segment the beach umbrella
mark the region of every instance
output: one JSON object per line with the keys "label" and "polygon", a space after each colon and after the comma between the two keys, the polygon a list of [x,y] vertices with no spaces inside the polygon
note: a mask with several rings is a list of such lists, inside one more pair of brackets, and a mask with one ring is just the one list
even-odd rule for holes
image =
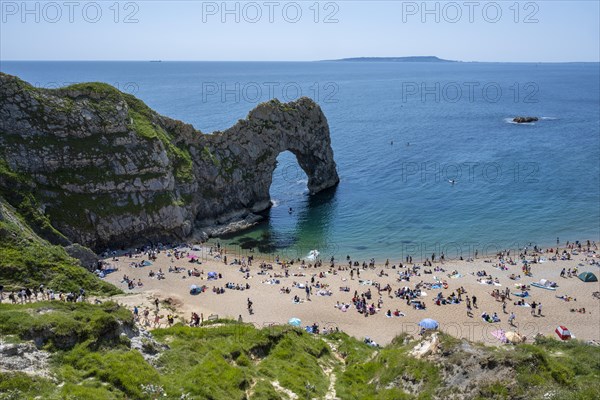
{"label": "beach umbrella", "polygon": [[597,282],[598,280],[597,278],[593,273],[589,272],[582,272],[582,273],[578,275],[578,278],[584,282]]}
{"label": "beach umbrella", "polygon": [[190,290],[196,290],[200,288],[198,286],[194,284],[195,285],[191,285],[190,288]]}
{"label": "beach umbrella", "polygon": [[439,325],[439,323],[438,322],[434,320],[429,318],[424,318],[426,319],[421,320],[418,325],[423,328],[426,329],[437,329]]}
{"label": "beach umbrella", "polygon": [[293,317],[295,318],[291,318],[288,322],[288,324],[294,326],[298,327],[301,326],[301,320],[299,318]]}
{"label": "beach umbrella", "polygon": [[525,341],[525,338],[521,335],[515,332],[511,331],[505,333],[505,336],[508,341],[512,343],[521,343]]}

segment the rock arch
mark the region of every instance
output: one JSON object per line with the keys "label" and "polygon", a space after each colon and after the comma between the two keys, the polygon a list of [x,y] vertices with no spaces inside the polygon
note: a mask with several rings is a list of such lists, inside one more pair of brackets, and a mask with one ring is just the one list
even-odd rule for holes
{"label": "rock arch", "polygon": [[270,207],[269,190],[278,155],[284,151],[292,152],[307,175],[309,192],[313,194],[336,185],[339,181],[326,118],[318,105],[306,97],[286,104],[273,100],[259,105],[230,129],[206,135],[188,124],[159,115],[138,99],[103,83],[83,83],[57,89],[38,89],[15,77],[0,72],[0,188],[20,194],[16,198],[33,195],[41,211],[54,227],[71,240],[98,249],[108,246],[137,244],[148,240],[165,241],[189,237],[196,228],[242,218]]}
{"label": "rock arch", "polygon": [[[302,98],[292,103],[281,103],[276,100],[261,104],[251,111],[245,120],[241,120],[231,128],[214,136],[209,136],[211,149],[218,161],[214,165],[230,164],[226,157],[234,157],[235,167],[230,170],[229,181],[214,190],[227,193],[223,205],[230,210],[253,212],[264,210],[270,206],[270,196],[269,192],[278,154],[288,151],[294,154],[299,166],[307,175],[309,193],[314,194],[338,184],[339,180],[332,150],[329,128],[326,118],[318,105],[308,98]],[[199,212],[199,220],[204,214]]]}

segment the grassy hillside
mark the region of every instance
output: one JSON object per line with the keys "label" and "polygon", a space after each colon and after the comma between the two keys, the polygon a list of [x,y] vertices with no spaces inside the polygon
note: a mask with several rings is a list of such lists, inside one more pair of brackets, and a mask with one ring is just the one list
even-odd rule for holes
{"label": "grassy hillside", "polygon": [[16,342],[44,337],[40,345],[51,352],[49,376],[39,377],[18,373],[0,373],[0,399],[158,399],[274,399],[297,398],[388,399],[476,398],[481,399],[597,399],[600,394],[596,384],[600,376],[600,349],[577,342],[561,343],[547,338],[534,345],[487,348],[441,335],[441,352],[419,361],[408,354],[416,343],[401,337],[385,348],[374,349],[342,333],[315,337],[297,328],[278,326],[257,329],[250,325],[226,321],[200,328],[179,326],[153,331],[154,339],[142,338],[142,353],[131,348],[132,341],[117,333],[131,323],[131,314],[111,302],[97,306],[85,304],[68,305],[54,302],[20,306],[0,304],[0,336]]}
{"label": "grassy hillside", "polygon": [[[43,226],[47,222],[40,213],[32,211],[30,218],[26,218],[0,196],[0,284],[5,286],[5,292],[25,286],[32,288],[44,284],[46,288],[50,288],[56,291],[78,291],[82,286],[88,293],[105,294],[115,294],[120,292],[117,288],[103,281],[79,265],[78,261],[70,257],[61,245],[54,245],[43,239],[32,229],[30,223],[36,224],[40,229],[51,229],[51,225]],[[22,209],[32,209],[35,207],[22,205]],[[38,218],[38,223],[32,220]]]}

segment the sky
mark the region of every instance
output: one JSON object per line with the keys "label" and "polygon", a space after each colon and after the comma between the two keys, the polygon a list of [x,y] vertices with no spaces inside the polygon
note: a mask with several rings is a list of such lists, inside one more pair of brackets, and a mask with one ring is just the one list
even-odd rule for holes
{"label": "sky", "polygon": [[148,60],[239,61],[305,61],[365,56],[374,57],[432,55],[451,60],[503,62],[553,62],[600,61],[600,1],[452,1],[231,1],[74,1],[66,0],[29,2],[0,0],[0,60]]}

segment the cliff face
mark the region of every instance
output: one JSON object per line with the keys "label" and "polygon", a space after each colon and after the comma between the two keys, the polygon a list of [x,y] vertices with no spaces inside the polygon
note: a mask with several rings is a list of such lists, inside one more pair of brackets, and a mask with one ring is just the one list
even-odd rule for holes
{"label": "cliff face", "polygon": [[227,131],[205,135],[187,124],[159,115],[139,100],[108,85],[97,83],[79,84],[59,89],[37,89],[15,77],[0,73],[0,188],[6,195],[14,190],[31,194],[37,209],[61,232],[71,240],[98,249],[109,245],[189,237],[197,227],[226,222],[270,207],[269,190],[278,155],[287,149],[296,155],[300,166],[309,177],[308,188],[312,194],[336,185],[339,181],[331,147],[328,124],[319,106],[307,98],[284,104],[274,100],[260,105]]}

